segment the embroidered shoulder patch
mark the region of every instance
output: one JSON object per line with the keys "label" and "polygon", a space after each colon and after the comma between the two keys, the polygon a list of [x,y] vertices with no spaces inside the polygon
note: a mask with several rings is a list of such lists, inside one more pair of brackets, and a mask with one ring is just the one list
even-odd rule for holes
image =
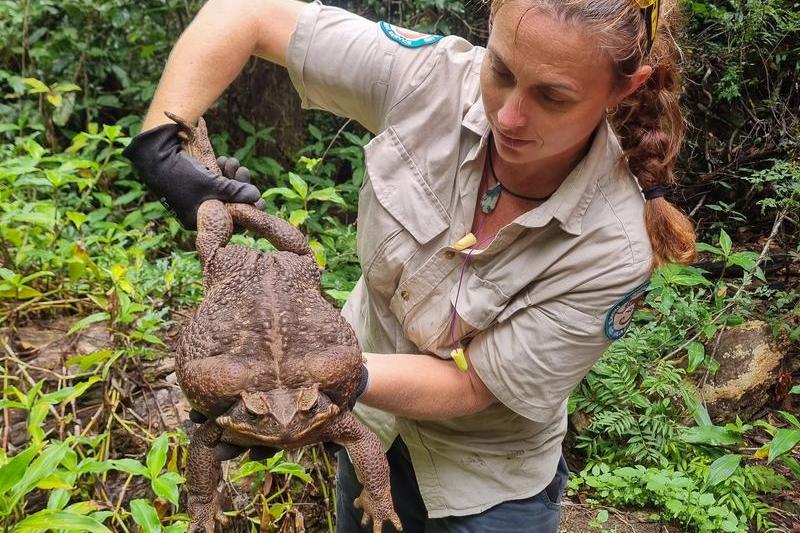
{"label": "embroidered shoulder patch", "polygon": [[444,36],[438,35],[433,35],[420,33],[415,31],[399,27],[380,20],[379,26],[387,37],[405,47],[410,48],[417,48],[433,44],[439,41]]}
{"label": "embroidered shoulder patch", "polygon": [[623,336],[627,330],[636,309],[646,293],[649,286],[649,280],[634,289],[628,293],[617,303],[609,311],[605,321],[605,334],[607,338],[613,341],[617,340]]}

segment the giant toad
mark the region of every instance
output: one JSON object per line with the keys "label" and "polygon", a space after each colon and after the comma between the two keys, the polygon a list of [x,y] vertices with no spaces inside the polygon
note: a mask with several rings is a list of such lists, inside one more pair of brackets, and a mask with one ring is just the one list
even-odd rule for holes
{"label": "giant toad", "polygon": [[[221,442],[242,446],[263,445],[290,449],[322,441],[334,441],[347,449],[364,489],[354,504],[364,510],[364,524],[371,518],[374,532],[379,533],[387,519],[400,530],[400,521],[393,508],[386,457],[377,438],[352,415],[348,409],[362,374],[362,355],[352,328],[321,294],[319,269],[302,233],[284,221],[248,205],[208,200],[198,208],[196,246],[203,269],[204,298],[190,322],[184,327],[178,344],[176,366],[178,381],[193,408],[210,418],[196,430],[190,442],[187,471],[189,498],[190,532],[213,533],[218,506],[216,489],[221,477],[221,465],[215,454],[215,446]],[[184,149],[211,170],[219,171],[202,118],[196,128],[174,115],[167,114],[180,125]],[[267,254],[251,248],[227,245],[235,223],[268,239],[280,252]]]}

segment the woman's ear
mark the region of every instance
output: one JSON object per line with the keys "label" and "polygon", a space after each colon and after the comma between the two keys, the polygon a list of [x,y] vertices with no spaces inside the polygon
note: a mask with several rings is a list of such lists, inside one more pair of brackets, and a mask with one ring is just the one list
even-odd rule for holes
{"label": "woman's ear", "polygon": [[643,84],[649,79],[653,72],[652,66],[648,65],[642,65],[637,70],[618,91],[616,91],[610,96],[608,108],[613,108],[626,98],[633,93]]}

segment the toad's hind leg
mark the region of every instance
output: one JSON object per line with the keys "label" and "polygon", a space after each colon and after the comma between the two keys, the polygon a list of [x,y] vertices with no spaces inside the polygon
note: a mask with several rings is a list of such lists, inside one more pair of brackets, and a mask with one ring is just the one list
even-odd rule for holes
{"label": "toad's hind leg", "polygon": [[312,253],[302,232],[284,220],[265,213],[253,206],[246,204],[233,203],[225,205],[236,224],[251,230],[270,241],[278,250],[293,252],[299,255],[306,255]]}
{"label": "toad's hind leg", "polygon": [[402,526],[399,518],[394,509],[390,485],[388,461],[379,440],[349,412],[345,412],[329,425],[324,439],[333,441],[345,447],[352,461],[358,481],[365,487],[360,496],[352,503],[363,511],[362,525],[366,525],[368,521],[372,520],[373,533],[381,533],[385,521],[390,521],[397,531],[402,531]]}
{"label": "toad's hind leg", "polygon": [[217,514],[221,516],[219,502],[220,497],[217,489],[221,476],[221,464],[215,453],[215,446],[219,443],[222,432],[221,428],[212,421],[207,421],[194,432],[188,448],[187,469],[188,508],[190,519],[188,533],[214,533]]}
{"label": "toad's hind leg", "polygon": [[226,245],[231,237],[233,229],[233,221],[224,204],[218,200],[207,200],[200,205],[197,215],[197,224],[198,230],[196,240],[196,246],[205,274],[209,264],[209,260],[216,250]]}

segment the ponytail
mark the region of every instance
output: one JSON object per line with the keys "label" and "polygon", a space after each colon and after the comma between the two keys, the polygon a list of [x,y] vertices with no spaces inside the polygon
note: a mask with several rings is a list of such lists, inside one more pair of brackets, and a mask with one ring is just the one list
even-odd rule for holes
{"label": "ponytail", "polygon": [[619,110],[610,117],[612,126],[619,137],[630,170],[637,178],[646,198],[644,219],[653,250],[654,267],[667,262],[691,263],[696,255],[695,236],[693,224],[687,217],[660,194],[648,199],[647,191],[658,189],[667,189],[675,184],[674,167],[684,135],[685,123],[679,106],[677,94],[680,88],[680,70],[677,62],[678,50],[673,37],[673,31],[678,21],[678,6],[673,2],[664,2],[664,10],[656,39],[649,54],[644,60],[652,66],[653,71],[648,80],[631,95],[620,103]]}

